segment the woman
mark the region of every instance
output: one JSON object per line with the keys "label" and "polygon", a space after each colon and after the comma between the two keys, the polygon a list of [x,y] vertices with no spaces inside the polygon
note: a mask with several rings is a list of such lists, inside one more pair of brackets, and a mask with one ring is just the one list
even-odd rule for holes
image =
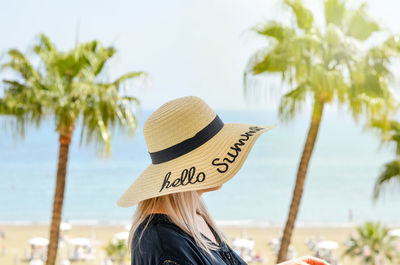
{"label": "woman", "polygon": [[[247,264],[229,247],[227,238],[215,224],[207,210],[202,197],[203,193],[220,189],[222,185],[234,176],[242,166],[256,140],[260,135],[277,126],[260,126],[236,123],[223,123],[216,113],[199,97],[184,97],[167,102],[150,115],[144,125],[143,132],[152,162],[129,187],[116,203],[123,208],[138,204],[134,217],[128,244],[132,257],[132,265],[159,265],[164,264],[191,265]],[[327,265],[324,261],[309,256],[281,263],[284,265],[304,265],[308,264]]]}

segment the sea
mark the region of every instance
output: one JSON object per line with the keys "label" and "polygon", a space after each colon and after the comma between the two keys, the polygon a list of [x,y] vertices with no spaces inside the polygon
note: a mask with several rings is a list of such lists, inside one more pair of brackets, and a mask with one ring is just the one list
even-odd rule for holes
{"label": "sea", "polygon": [[[400,225],[400,182],[393,183],[386,188],[378,200],[373,201],[373,190],[375,182],[386,163],[395,158],[395,145],[383,144],[375,131],[363,129],[364,121],[355,122],[348,112],[327,109],[324,114],[308,172],[296,226],[339,226],[356,225],[368,221],[379,221],[390,226]],[[289,208],[297,170],[310,122],[310,111],[301,111],[289,122],[280,121],[275,110],[216,110],[224,122],[240,122],[258,125],[277,125],[277,127],[260,136],[240,171],[219,190],[202,194],[211,216],[221,224],[267,226],[281,226],[285,224]],[[112,135],[112,154],[106,158],[100,156],[95,145],[79,145],[80,125],[77,126],[71,143],[62,220],[67,222],[86,224],[110,224],[129,223],[137,206],[122,208],[116,205],[117,199],[151,161],[147,151],[144,138],[141,130],[145,120],[153,110],[144,110],[138,113],[139,130],[132,136],[118,128]],[[58,137],[52,119],[45,120],[39,128],[27,126],[25,138],[18,137],[7,124],[13,119],[0,117],[0,224],[49,224],[51,219],[58,153]]]}

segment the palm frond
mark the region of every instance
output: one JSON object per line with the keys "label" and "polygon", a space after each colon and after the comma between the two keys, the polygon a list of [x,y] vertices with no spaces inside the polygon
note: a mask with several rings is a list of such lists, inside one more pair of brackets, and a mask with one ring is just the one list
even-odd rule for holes
{"label": "palm frond", "polygon": [[377,22],[368,15],[366,8],[366,3],[362,3],[357,10],[348,13],[349,17],[347,23],[347,30],[346,34],[355,38],[361,41],[368,39],[373,33],[378,31],[382,28]]}
{"label": "palm frond", "polygon": [[299,86],[283,95],[281,98],[279,106],[279,110],[278,112],[279,116],[282,121],[287,122],[292,119],[293,119],[296,114],[300,113],[304,105],[308,91],[309,87],[307,83],[301,83]]}
{"label": "palm frond", "polygon": [[129,79],[136,78],[144,78],[148,76],[147,73],[143,72],[130,72],[121,76],[113,82],[118,87],[119,87],[121,83]]}
{"label": "palm frond", "polygon": [[308,31],[312,28],[314,18],[312,12],[304,6],[301,0],[284,0],[284,3],[291,8],[296,17],[297,22],[297,26],[301,29]]}
{"label": "palm frond", "polygon": [[395,160],[385,164],[384,167],[377,180],[374,187],[374,200],[378,199],[381,193],[383,188],[388,186],[397,185],[400,187],[400,160]]}
{"label": "palm frond", "polygon": [[291,29],[285,26],[281,23],[274,21],[269,21],[264,23],[259,24],[252,28],[252,30],[263,36],[270,38],[273,38],[280,42],[281,42],[293,36],[295,32]]}
{"label": "palm frond", "polygon": [[10,61],[1,65],[2,70],[3,69],[7,69],[8,68],[13,70],[17,73],[21,75],[26,81],[36,80],[40,81],[41,80],[41,76],[38,71],[36,71],[26,56],[20,51],[16,49],[12,49],[7,52],[8,56],[12,59]]}
{"label": "palm frond", "polygon": [[336,25],[337,26],[341,27],[342,25],[343,19],[346,13],[345,3],[341,0],[325,0],[324,5],[325,17],[325,21],[327,26],[331,23]]}

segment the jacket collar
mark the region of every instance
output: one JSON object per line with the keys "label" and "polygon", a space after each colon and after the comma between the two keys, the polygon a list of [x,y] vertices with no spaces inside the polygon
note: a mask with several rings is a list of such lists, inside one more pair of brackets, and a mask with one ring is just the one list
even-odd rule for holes
{"label": "jacket collar", "polygon": [[[182,231],[182,229],[170,220],[167,214],[161,213],[152,213],[147,216],[145,221],[152,216],[151,222],[172,224],[179,228],[180,230],[186,234],[186,232]],[[221,239],[219,236],[211,226],[206,222],[213,234],[222,250],[227,250],[227,246],[226,246],[224,241],[223,243]],[[214,245],[215,243],[210,240]],[[206,236],[205,238],[209,240]]]}

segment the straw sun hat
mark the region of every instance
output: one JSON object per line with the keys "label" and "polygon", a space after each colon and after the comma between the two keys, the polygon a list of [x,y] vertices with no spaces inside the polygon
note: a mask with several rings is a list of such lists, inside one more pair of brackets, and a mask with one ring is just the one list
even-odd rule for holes
{"label": "straw sun hat", "polygon": [[151,114],[144,124],[143,132],[152,162],[136,179],[117,201],[118,206],[127,207],[134,205],[143,200],[172,193],[216,187],[228,181],[236,174],[243,164],[257,138],[264,132],[276,127],[276,125],[266,126],[260,126],[251,124],[233,123],[223,123],[216,113],[199,97],[189,96],[172,100],[164,104]]}

